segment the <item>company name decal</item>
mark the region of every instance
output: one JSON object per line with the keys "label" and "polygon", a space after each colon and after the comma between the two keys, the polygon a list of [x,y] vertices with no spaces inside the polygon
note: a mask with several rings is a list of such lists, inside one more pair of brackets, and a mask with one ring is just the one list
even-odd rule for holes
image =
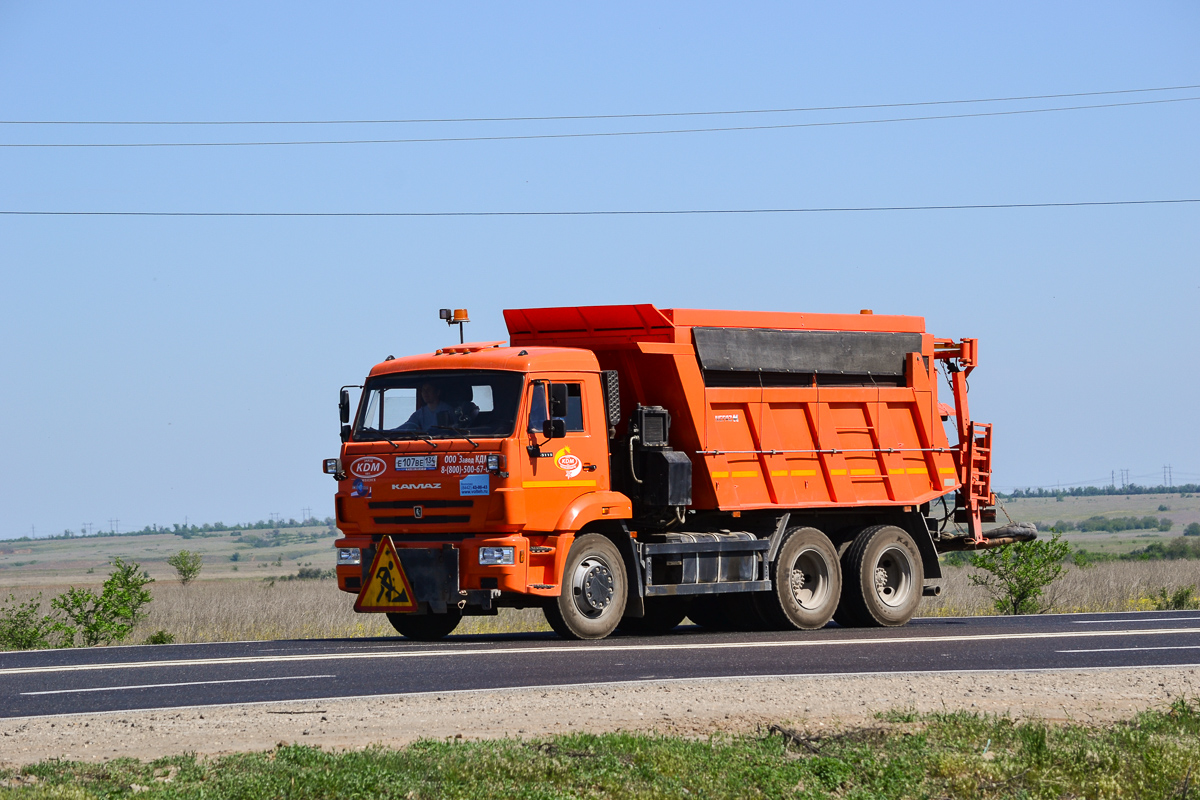
{"label": "company name decal", "polygon": [[715,417],[715,421],[738,422],[739,420],[739,414],[716,414]]}
{"label": "company name decal", "polygon": [[577,456],[571,453],[569,447],[565,447],[555,453],[555,464],[566,473],[566,477],[569,479],[576,477],[582,471],[583,465],[581,459]]}
{"label": "company name decal", "polygon": [[387,464],[382,458],[373,457],[364,457],[356,459],[350,466],[350,470],[352,474],[361,478],[372,479],[384,473],[387,469]]}
{"label": "company name decal", "polygon": [[472,474],[461,479],[459,483],[459,492],[460,496],[487,496],[490,492],[490,476],[486,474]]}
{"label": "company name decal", "polygon": [[403,484],[392,484],[392,489],[404,491],[407,490],[418,490],[441,489],[441,483],[419,483],[415,484],[409,483]]}

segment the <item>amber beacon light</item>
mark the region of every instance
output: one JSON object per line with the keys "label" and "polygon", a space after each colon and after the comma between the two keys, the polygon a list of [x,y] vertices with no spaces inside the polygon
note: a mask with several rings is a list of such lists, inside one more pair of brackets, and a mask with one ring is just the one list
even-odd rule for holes
{"label": "amber beacon light", "polygon": [[444,308],[439,310],[439,318],[446,321],[448,325],[458,325],[460,330],[460,344],[465,342],[463,328],[464,323],[470,322],[467,309],[446,309]]}

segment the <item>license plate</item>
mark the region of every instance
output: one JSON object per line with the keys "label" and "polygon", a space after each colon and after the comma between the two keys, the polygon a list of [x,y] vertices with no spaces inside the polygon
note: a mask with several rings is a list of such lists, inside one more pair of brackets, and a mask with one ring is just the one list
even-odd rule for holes
{"label": "license plate", "polygon": [[437,467],[437,455],[428,455],[426,456],[397,456],[395,459],[395,469],[398,471],[418,471],[435,470]]}

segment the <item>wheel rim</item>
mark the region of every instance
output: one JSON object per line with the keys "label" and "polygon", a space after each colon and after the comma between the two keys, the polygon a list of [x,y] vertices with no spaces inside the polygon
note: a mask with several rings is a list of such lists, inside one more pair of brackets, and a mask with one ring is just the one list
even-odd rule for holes
{"label": "wheel rim", "polygon": [[884,605],[895,608],[904,606],[912,597],[914,582],[914,566],[909,554],[901,547],[894,545],[885,549],[877,559],[873,573],[873,584],[876,595]]}
{"label": "wheel rim", "polygon": [[790,577],[790,590],[793,598],[803,610],[814,610],[822,608],[828,600],[831,583],[829,563],[817,549],[808,549],[799,553],[792,565]]}
{"label": "wheel rim", "polygon": [[600,616],[611,604],[615,595],[615,583],[612,571],[604,560],[596,556],[590,556],[583,559],[575,569],[572,580],[572,593],[575,604],[580,613],[589,618],[594,619]]}

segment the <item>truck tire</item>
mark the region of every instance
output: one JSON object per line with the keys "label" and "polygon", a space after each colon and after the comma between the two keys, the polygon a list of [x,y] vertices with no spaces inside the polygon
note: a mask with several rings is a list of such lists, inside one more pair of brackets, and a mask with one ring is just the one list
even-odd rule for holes
{"label": "truck tire", "polygon": [[688,610],[684,597],[650,597],[644,599],[645,609],[644,617],[638,618],[627,617],[622,619],[616,629],[622,633],[634,635],[660,635],[670,632],[682,622]]}
{"label": "truck tire", "polygon": [[923,593],[923,563],[916,544],[907,532],[896,526],[878,525],[868,527],[859,532],[842,556],[843,588],[841,602],[834,617],[839,624],[849,627],[866,627],[897,626],[906,624],[916,612]]}
{"label": "truck tire", "polygon": [[549,598],[543,609],[550,627],[564,639],[600,639],[609,635],[621,621],[627,600],[627,578],[622,557],[613,543],[601,534],[586,534],[575,539],[568,553],[562,579],[561,592],[557,598]]}
{"label": "truck tire", "polygon": [[406,613],[387,613],[387,617],[395,629],[404,637],[419,641],[433,641],[441,639],[450,634],[457,626],[462,618],[461,610],[452,606],[447,613],[414,614]]}
{"label": "truck tire", "polygon": [[802,629],[809,630],[822,628],[832,619],[841,599],[843,578],[836,548],[824,533],[812,527],[798,527],[787,531],[775,561],[771,566],[772,589],[768,592],[757,592],[752,595],[760,614],[774,630]]}

